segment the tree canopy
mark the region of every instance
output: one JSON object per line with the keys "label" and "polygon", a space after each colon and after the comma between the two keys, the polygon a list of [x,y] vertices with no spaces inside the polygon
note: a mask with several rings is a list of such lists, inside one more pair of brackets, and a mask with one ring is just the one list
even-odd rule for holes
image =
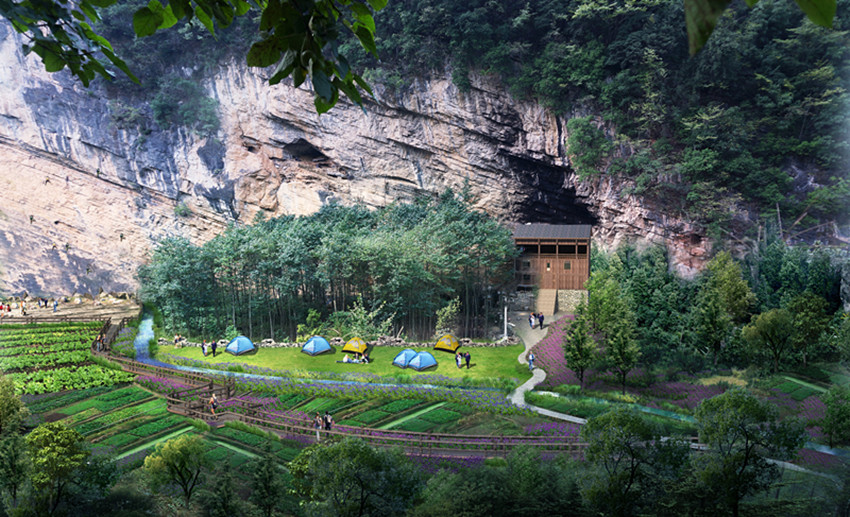
{"label": "tree canopy", "polygon": [[394,329],[425,338],[433,336],[437,311],[457,297],[460,308],[456,320],[460,333],[474,337],[485,335],[487,323],[499,321],[497,290],[512,279],[511,264],[517,253],[509,230],[482,212],[472,209],[468,200],[449,191],[437,199],[395,204],[372,212],[360,206],[328,205],[310,216],[277,218],[247,226],[234,226],[199,248],[180,238],[163,241],[154,251],[150,263],[139,270],[142,299],[153,302],[161,309],[167,328],[192,333],[222,333],[230,324],[250,337],[296,339],[298,325],[306,320],[311,308],[318,317],[336,313],[324,323],[323,331],[349,339],[353,332]]}

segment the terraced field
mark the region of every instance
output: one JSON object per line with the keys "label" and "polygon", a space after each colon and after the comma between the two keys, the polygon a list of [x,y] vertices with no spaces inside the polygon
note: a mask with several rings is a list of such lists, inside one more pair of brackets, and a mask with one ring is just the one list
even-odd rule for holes
{"label": "terraced field", "polygon": [[95,386],[107,386],[132,380],[134,376],[120,371],[109,369],[93,363],[90,347],[104,323],[103,322],[51,323],[24,325],[12,324],[0,325],[0,371],[14,380],[19,391],[26,394],[34,394],[58,392],[70,389],[83,389]]}

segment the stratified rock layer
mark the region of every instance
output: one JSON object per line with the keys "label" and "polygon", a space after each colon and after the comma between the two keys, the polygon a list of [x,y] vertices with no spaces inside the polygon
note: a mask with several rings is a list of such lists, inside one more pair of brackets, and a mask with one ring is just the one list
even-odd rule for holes
{"label": "stratified rock layer", "polygon": [[698,228],[646,204],[641,198],[623,194],[628,185],[608,177],[579,183],[565,152],[567,116],[557,117],[536,103],[515,100],[491,80],[477,79],[469,93],[460,93],[447,77],[416,82],[402,94],[391,94],[377,87],[377,100],[361,109],[344,101],[324,116],[316,115],[309,90],[283,85],[268,87],[264,73],[234,64],[224,68],[205,85],[218,102],[222,126],[216,138],[203,138],[185,129],[157,128],[153,122],[123,129],[110,114],[110,103],[101,87],[84,88],[66,74],[46,74],[37,60],[20,55],[20,38],[0,22],[0,291],[40,293],[134,289],[136,269],[156,242],[168,236],[181,236],[200,244],[217,234],[230,222],[251,222],[256,215],[309,214],[329,203],[361,203],[374,207],[467,186],[477,206],[507,222],[593,223],[595,243],[612,246],[624,240],[665,243],[679,272],[689,275],[701,266],[705,252]]}

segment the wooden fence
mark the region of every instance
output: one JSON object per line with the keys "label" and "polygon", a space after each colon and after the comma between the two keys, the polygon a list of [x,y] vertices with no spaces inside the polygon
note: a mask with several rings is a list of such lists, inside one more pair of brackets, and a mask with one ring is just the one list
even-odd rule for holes
{"label": "wooden fence", "polygon": [[227,402],[228,407],[216,411],[217,422],[238,421],[255,426],[283,437],[300,436],[312,441],[334,437],[358,437],[374,446],[387,447],[399,447],[407,454],[453,457],[479,457],[506,456],[514,449],[521,446],[531,446],[540,453],[569,454],[578,458],[587,445],[569,437],[529,436],[495,436],[413,432],[348,427],[317,431],[310,416],[297,416],[266,411],[262,406],[237,399],[231,399],[232,389],[212,383],[207,385],[181,391],[167,397],[169,412],[210,421],[213,417],[208,403],[214,392],[222,403]]}

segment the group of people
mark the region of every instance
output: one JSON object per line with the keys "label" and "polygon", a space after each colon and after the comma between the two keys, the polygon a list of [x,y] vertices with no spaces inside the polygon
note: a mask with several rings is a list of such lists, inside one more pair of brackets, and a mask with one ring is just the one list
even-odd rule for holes
{"label": "group of people", "polygon": [[[4,304],[0,304],[0,317],[7,316],[11,317],[12,307],[10,303],[6,303]],[[50,308],[50,300],[43,298],[37,298],[37,303],[39,308]],[[28,307],[26,301],[21,301],[20,306],[21,316],[26,316]],[[52,302],[53,312],[57,312],[58,300],[54,299]]]}
{"label": "group of people", "polygon": [[354,357],[346,355],[344,356],[342,361],[343,363],[364,364],[368,364],[370,361],[367,351],[362,354],[356,352]]}
{"label": "group of people", "polygon": [[213,341],[208,345],[205,339],[202,343],[202,350],[204,358],[208,355],[208,351],[211,351],[213,357],[217,356],[216,355],[217,347],[217,342]]}
{"label": "group of people", "polygon": [[466,353],[456,352],[456,364],[459,369],[463,367],[463,362],[465,361],[466,368],[468,369],[470,368],[471,354],[467,351]]}
{"label": "group of people", "polygon": [[313,418],[313,423],[316,433],[316,440],[320,442],[320,431],[322,430],[331,431],[334,422],[332,416],[327,410],[323,416],[317,411],[314,420]]}
{"label": "group of people", "polygon": [[529,320],[530,328],[533,329],[539,324],[539,329],[544,329],[544,316],[542,312],[540,313],[530,313]]}

